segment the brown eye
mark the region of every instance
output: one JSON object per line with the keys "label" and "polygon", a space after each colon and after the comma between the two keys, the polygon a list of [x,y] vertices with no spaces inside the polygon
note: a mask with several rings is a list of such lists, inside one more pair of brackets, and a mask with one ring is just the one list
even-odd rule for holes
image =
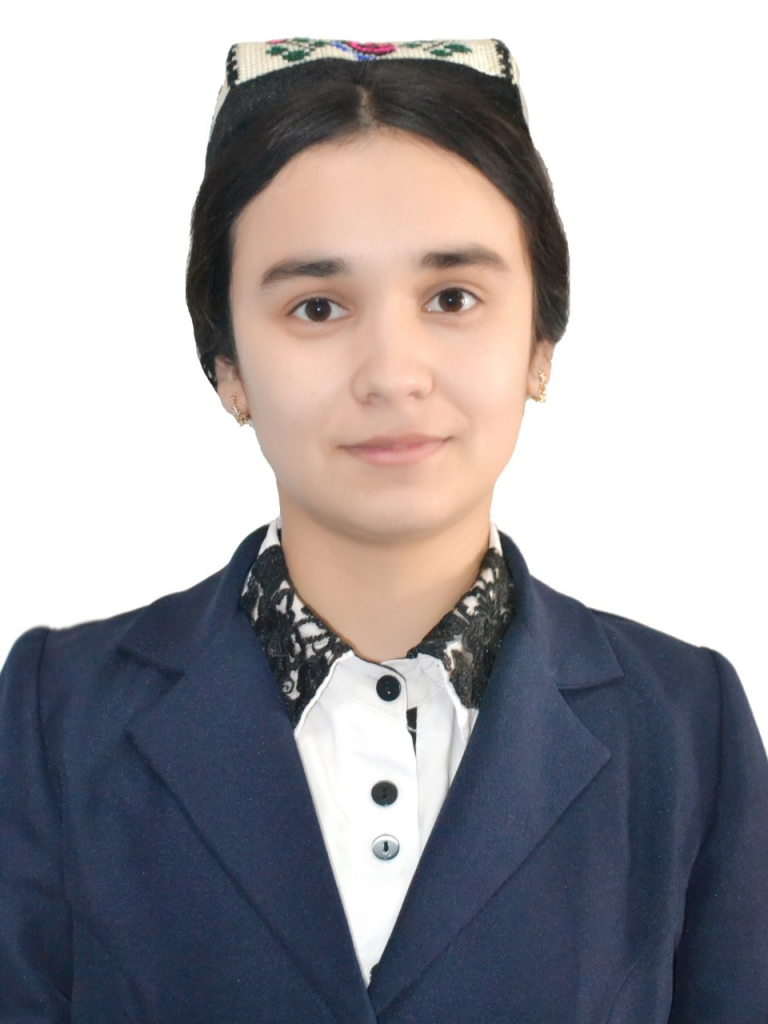
{"label": "brown eye", "polygon": [[431,310],[427,307],[429,311],[453,313],[472,308],[478,301],[476,297],[470,292],[465,289],[457,288],[449,288],[441,291],[433,298],[432,303],[437,301],[439,305],[439,309]]}
{"label": "brown eye", "polygon": [[[301,319],[312,322],[325,322],[339,317],[330,315],[332,307],[342,308],[327,298],[326,297],[313,297],[301,303],[292,311],[292,315],[296,315]],[[306,316],[299,315],[299,310],[306,310]]]}

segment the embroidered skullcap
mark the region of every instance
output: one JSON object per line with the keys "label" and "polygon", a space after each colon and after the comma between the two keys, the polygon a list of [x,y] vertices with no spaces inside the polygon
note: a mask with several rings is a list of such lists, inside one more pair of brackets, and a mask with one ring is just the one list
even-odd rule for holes
{"label": "embroidered skullcap", "polygon": [[206,158],[207,165],[231,137],[261,108],[286,101],[286,88],[311,89],[320,82],[338,79],[364,84],[369,64],[382,61],[396,62],[406,71],[412,67],[428,68],[444,78],[470,82],[502,107],[505,113],[529,132],[527,108],[519,84],[519,69],[507,46],[498,39],[385,42],[364,42],[302,38],[289,38],[234,44],[228,53],[226,79],[219,92],[214,112]]}

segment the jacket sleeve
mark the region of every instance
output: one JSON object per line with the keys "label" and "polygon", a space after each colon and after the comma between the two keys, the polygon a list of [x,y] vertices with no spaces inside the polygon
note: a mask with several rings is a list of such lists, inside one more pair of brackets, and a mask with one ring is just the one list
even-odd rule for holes
{"label": "jacket sleeve", "polygon": [[766,1024],[768,1020],[768,757],[744,690],[732,665],[721,654],[711,651],[719,677],[721,704],[718,783],[710,823],[689,878],[683,928],[676,950],[674,964],[674,991],[669,1024]]}
{"label": "jacket sleeve", "polygon": [[71,965],[71,936],[70,915],[64,893],[61,851],[61,812],[41,726],[40,703],[40,671],[49,630],[39,626],[23,634],[13,645],[0,675],[0,1021],[33,1024],[66,1024],[70,1019]]}

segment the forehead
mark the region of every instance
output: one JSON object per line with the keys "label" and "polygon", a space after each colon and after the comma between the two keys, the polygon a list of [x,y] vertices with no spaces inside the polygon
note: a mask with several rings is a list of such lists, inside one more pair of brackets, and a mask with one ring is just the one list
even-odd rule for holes
{"label": "forehead", "polygon": [[503,251],[508,260],[525,258],[522,229],[514,206],[480,171],[459,156],[423,138],[398,129],[379,129],[371,133],[308,147],[286,164],[270,183],[244,209],[235,223],[235,261],[245,253],[264,262],[308,249],[330,248],[347,253],[350,260],[380,262],[401,257],[403,253],[472,243]]}

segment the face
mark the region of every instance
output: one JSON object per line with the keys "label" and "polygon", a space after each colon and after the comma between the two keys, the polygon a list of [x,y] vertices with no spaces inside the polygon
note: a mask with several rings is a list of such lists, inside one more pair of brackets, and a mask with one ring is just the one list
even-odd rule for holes
{"label": "face", "polygon": [[[292,511],[328,530],[373,542],[424,538],[474,516],[487,524],[494,484],[514,451],[527,397],[539,393],[539,370],[550,376],[551,343],[532,341],[532,278],[519,221],[514,207],[482,174],[458,156],[410,133],[382,128],[373,134],[312,147],[297,155],[243,211],[235,226],[230,299],[239,373],[225,359],[217,358],[218,393],[229,412],[233,393],[240,411],[249,412],[262,452],[275,473],[283,518]],[[375,438],[397,438],[411,433],[437,440],[407,452],[358,447]]]}

